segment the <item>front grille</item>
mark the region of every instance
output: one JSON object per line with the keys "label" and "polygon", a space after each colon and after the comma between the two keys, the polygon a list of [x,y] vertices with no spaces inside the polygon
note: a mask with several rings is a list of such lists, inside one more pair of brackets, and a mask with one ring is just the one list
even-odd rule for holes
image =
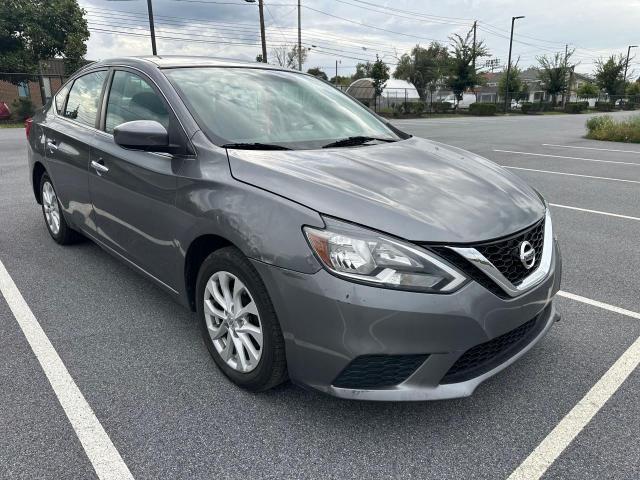
{"label": "front grille", "polygon": [[334,387],[356,389],[378,389],[393,386],[403,382],[427,359],[428,355],[365,355],[356,358],[342,371],[333,383]]}
{"label": "front grille", "polygon": [[460,357],[448,371],[440,382],[442,384],[458,383],[474,378],[487,372],[504,362],[525,347],[542,330],[544,323],[541,315],[498,337],[469,349]]}
{"label": "front grille", "polygon": [[[487,259],[514,285],[518,285],[532,272],[539,266],[542,256],[542,252],[544,240],[544,220],[542,220],[526,230],[508,238],[482,244],[474,245],[474,248],[480,252]],[[528,241],[535,250],[536,255],[534,264],[531,269],[526,269],[520,259],[519,247],[523,241]]]}
{"label": "front grille", "polygon": [[[459,246],[471,247],[476,249],[484,256],[513,284],[517,286],[531,273],[539,266],[542,256],[544,241],[544,218],[534,225],[514,235],[494,241],[471,245],[465,244]],[[445,246],[422,244],[426,248],[432,250],[455,266],[467,276],[481,285],[500,298],[509,298],[503,290],[488,276],[463,256]],[[519,245],[525,240],[530,242],[536,253],[536,259],[531,269],[527,270],[519,259]]]}
{"label": "front grille", "polygon": [[477,282],[495,295],[501,298],[506,299],[511,298],[496,283],[479,269],[472,264],[465,258],[454,251],[446,247],[441,247],[430,247],[433,251],[463,272],[469,278]]}

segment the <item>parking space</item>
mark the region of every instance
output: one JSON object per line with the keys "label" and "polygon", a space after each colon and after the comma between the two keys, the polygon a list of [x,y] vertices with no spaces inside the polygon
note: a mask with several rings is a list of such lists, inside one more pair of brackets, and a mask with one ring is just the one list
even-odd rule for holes
{"label": "parking space", "polygon": [[[640,336],[640,319],[561,296],[556,300],[563,317],[542,342],[515,364],[480,386],[472,397],[453,401],[410,403],[378,403],[343,401],[288,385],[261,395],[248,394],[231,385],[216,369],[201,340],[194,316],[168,298],[161,290],[89,242],[65,248],[53,243],[46,231],[28,183],[23,130],[0,130],[0,259],[134,478],[506,478],[526,459]],[[541,172],[557,172],[640,181],[640,147],[583,140],[585,115],[569,116],[405,120],[396,123],[409,133],[466,148],[504,165],[530,169],[512,171],[539,189],[553,205],[554,227],[564,251],[563,291],[639,313],[640,267],[640,184]],[[94,478],[94,470],[5,301],[0,296],[0,377],[6,386],[0,394],[0,469],[0,478]],[[625,380],[583,430],[571,431],[573,440],[544,474],[544,478],[635,478],[640,467],[640,411],[636,394],[640,379],[637,370]],[[581,157],[617,163],[592,162],[559,157]],[[556,157],[507,153],[494,150],[537,153]],[[593,210],[635,218],[618,217],[584,211]],[[591,150],[566,147],[610,148]]]}

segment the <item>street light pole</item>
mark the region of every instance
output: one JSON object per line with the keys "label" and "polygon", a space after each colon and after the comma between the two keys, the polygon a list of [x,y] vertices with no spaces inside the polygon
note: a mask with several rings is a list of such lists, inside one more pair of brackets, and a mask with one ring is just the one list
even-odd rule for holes
{"label": "street light pole", "polygon": [[151,42],[152,48],[152,52],[153,56],[157,56],[156,41],[155,34],[154,21],[152,5],[152,0],[147,0],[148,13],[150,29]]}
{"label": "street light pole", "polygon": [[505,95],[505,115],[508,111],[509,91],[509,80],[511,63],[512,47],[513,37],[514,23],[516,19],[521,19],[526,17],[523,16],[512,17],[511,32],[510,37],[510,41],[507,70],[506,74]]}
{"label": "street light pole", "polygon": [[639,46],[635,45],[630,45],[629,47],[628,45],[628,50],[626,60],[624,74],[624,83],[626,84],[627,71],[629,62],[630,52],[631,48],[636,48]]}
{"label": "street light pole", "polygon": [[302,57],[301,36],[301,0],[298,0],[297,5],[298,3],[298,54],[299,70],[302,71]]}

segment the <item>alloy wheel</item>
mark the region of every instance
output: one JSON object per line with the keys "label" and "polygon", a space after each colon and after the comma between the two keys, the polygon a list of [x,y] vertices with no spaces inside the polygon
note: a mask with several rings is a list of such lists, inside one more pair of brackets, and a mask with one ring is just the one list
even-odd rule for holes
{"label": "alloy wheel", "polygon": [[43,184],[42,193],[42,203],[46,222],[51,232],[56,235],[60,232],[60,212],[57,197],[52,185],[48,180]]}
{"label": "alloy wheel", "polygon": [[250,372],[256,368],[261,358],[263,347],[263,332],[259,314],[253,298],[245,284],[236,276],[226,271],[218,271],[211,276],[207,282],[204,294],[204,313],[208,333],[217,352],[230,368],[242,373]]}

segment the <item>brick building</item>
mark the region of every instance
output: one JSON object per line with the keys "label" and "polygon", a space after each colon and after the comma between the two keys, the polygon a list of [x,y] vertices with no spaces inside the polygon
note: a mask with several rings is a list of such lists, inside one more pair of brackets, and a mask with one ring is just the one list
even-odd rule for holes
{"label": "brick building", "polygon": [[58,91],[65,79],[64,59],[50,59],[52,60],[42,61],[40,65],[40,75],[31,77],[28,81],[24,81],[17,84],[10,82],[12,73],[4,73],[0,74],[0,102],[6,103],[11,109],[14,102],[20,98],[29,98],[36,108],[41,106]]}

